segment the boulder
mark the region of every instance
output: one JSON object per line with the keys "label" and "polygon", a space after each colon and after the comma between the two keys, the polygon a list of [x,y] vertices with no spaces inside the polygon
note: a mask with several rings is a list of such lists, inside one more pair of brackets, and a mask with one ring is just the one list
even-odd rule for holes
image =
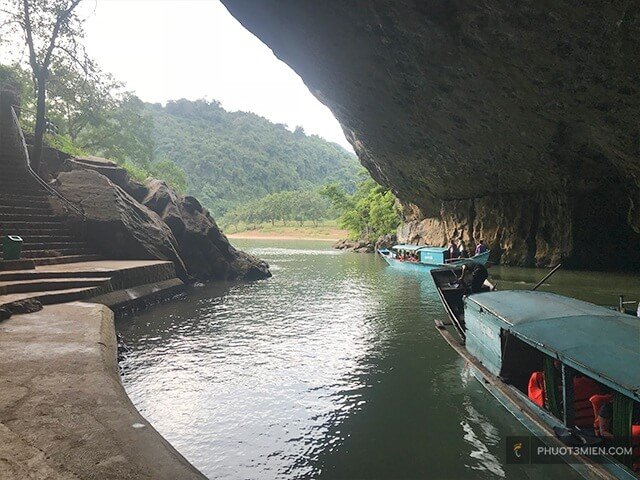
{"label": "boulder", "polygon": [[91,169],[83,169],[60,173],[57,178],[57,189],[63,196],[83,210],[84,217],[71,217],[70,222],[75,230],[82,233],[90,243],[94,245],[104,254],[113,259],[154,259],[169,260],[174,263],[177,275],[184,281],[190,278],[177,250],[177,242],[170,229],[155,212],[139,203],[121,188],[116,185],[103,175]]}
{"label": "boulder", "polygon": [[127,171],[114,162],[97,157],[78,157],[67,160],[54,171],[56,187],[64,196],[81,207],[87,218],[83,223],[80,219],[73,220],[83,234],[103,253],[111,258],[160,259],[174,260],[180,278],[200,281],[244,279],[251,280],[271,277],[268,264],[254,256],[236,249],[231,245],[207,210],[193,197],[180,195],[164,182],[149,178],[144,184],[131,179]]}
{"label": "boulder", "polygon": [[394,234],[388,234],[380,236],[376,241],[375,244],[375,250],[384,249],[389,249],[398,243],[397,240],[397,236]]}
{"label": "boulder", "polygon": [[351,251],[358,253],[370,253],[374,252],[374,244],[366,240],[354,240],[344,239],[337,242],[333,245],[334,249],[346,250]]}
{"label": "boulder", "polygon": [[149,179],[145,184],[147,191],[142,203],[157,214],[171,230],[177,241],[178,252],[191,276],[200,281],[213,279],[226,280],[244,279],[250,280],[271,277],[268,264],[254,256],[235,249],[229,242],[207,210],[203,208],[196,198],[189,196],[181,196],[164,182],[156,179]]}

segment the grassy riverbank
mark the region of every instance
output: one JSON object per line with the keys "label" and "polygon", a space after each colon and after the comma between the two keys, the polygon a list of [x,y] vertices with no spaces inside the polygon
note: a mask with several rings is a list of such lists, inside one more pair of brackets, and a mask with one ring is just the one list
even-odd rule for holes
{"label": "grassy riverbank", "polygon": [[229,227],[225,229],[225,233],[229,238],[248,239],[281,239],[285,240],[306,239],[334,241],[348,237],[348,232],[338,227],[336,221],[323,221],[315,225],[311,222],[306,222],[302,225],[298,223],[285,225],[266,223],[258,225],[239,225],[237,228]]}

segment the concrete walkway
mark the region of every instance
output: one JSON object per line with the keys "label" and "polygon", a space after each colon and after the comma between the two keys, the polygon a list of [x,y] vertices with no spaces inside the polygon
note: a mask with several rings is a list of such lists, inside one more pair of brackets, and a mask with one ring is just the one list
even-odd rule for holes
{"label": "concrete walkway", "polygon": [[117,368],[117,350],[112,311],[103,305],[83,302],[75,302],[58,305],[46,306],[41,312],[25,315],[18,315],[0,323],[0,479],[191,479],[205,478],[156,432],[132,405],[121,384]]}

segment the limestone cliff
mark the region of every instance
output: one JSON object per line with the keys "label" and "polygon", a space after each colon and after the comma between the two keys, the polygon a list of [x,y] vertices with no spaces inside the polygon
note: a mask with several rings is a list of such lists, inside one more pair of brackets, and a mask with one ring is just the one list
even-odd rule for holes
{"label": "limestone cliff", "polygon": [[332,110],[364,165],[379,182],[390,187],[406,206],[406,224],[399,230],[399,239],[442,244],[447,237],[486,238],[497,259],[505,263],[549,265],[560,259],[576,267],[640,266],[640,154],[639,109],[640,62],[636,59],[640,44],[640,6],[634,2],[574,2],[435,0],[388,0],[304,2],[293,0],[222,0],[231,13],[301,76],[313,94]]}

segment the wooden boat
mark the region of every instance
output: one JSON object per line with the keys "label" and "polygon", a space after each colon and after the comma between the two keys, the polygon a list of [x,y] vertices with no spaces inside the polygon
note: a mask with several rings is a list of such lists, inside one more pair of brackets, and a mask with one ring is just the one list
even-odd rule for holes
{"label": "wooden boat", "polygon": [[[633,425],[633,412],[640,408],[640,319],[611,309],[551,293],[532,291],[496,291],[487,281],[482,292],[466,295],[465,288],[455,283],[461,269],[453,267],[430,270],[448,318],[445,322],[435,321],[438,331],[454,350],[468,362],[472,372],[484,387],[531,432],[550,446],[564,447],[567,432],[583,441],[601,442],[594,429],[597,395],[587,397],[594,408],[580,411],[580,417],[576,417],[576,402],[593,388],[613,398],[614,408],[612,423],[615,437],[629,448],[640,442],[640,425]],[[630,457],[587,457],[571,453],[562,458],[585,478],[638,479],[640,475],[632,470],[640,468],[640,449],[636,448]],[[557,385],[540,398],[533,396],[531,382],[534,372],[544,378],[544,385]],[[573,397],[578,380],[580,378],[580,393]]]}
{"label": "wooden boat", "polygon": [[[391,249],[380,249],[378,252],[390,266],[405,270],[422,270],[426,267],[430,268],[448,265],[460,265],[466,261],[472,260],[485,266],[488,261],[490,254],[488,250],[481,254],[468,258],[464,258],[446,259],[448,248],[414,245],[394,245]],[[407,252],[417,257],[416,261],[405,260],[399,259],[399,252]]]}

